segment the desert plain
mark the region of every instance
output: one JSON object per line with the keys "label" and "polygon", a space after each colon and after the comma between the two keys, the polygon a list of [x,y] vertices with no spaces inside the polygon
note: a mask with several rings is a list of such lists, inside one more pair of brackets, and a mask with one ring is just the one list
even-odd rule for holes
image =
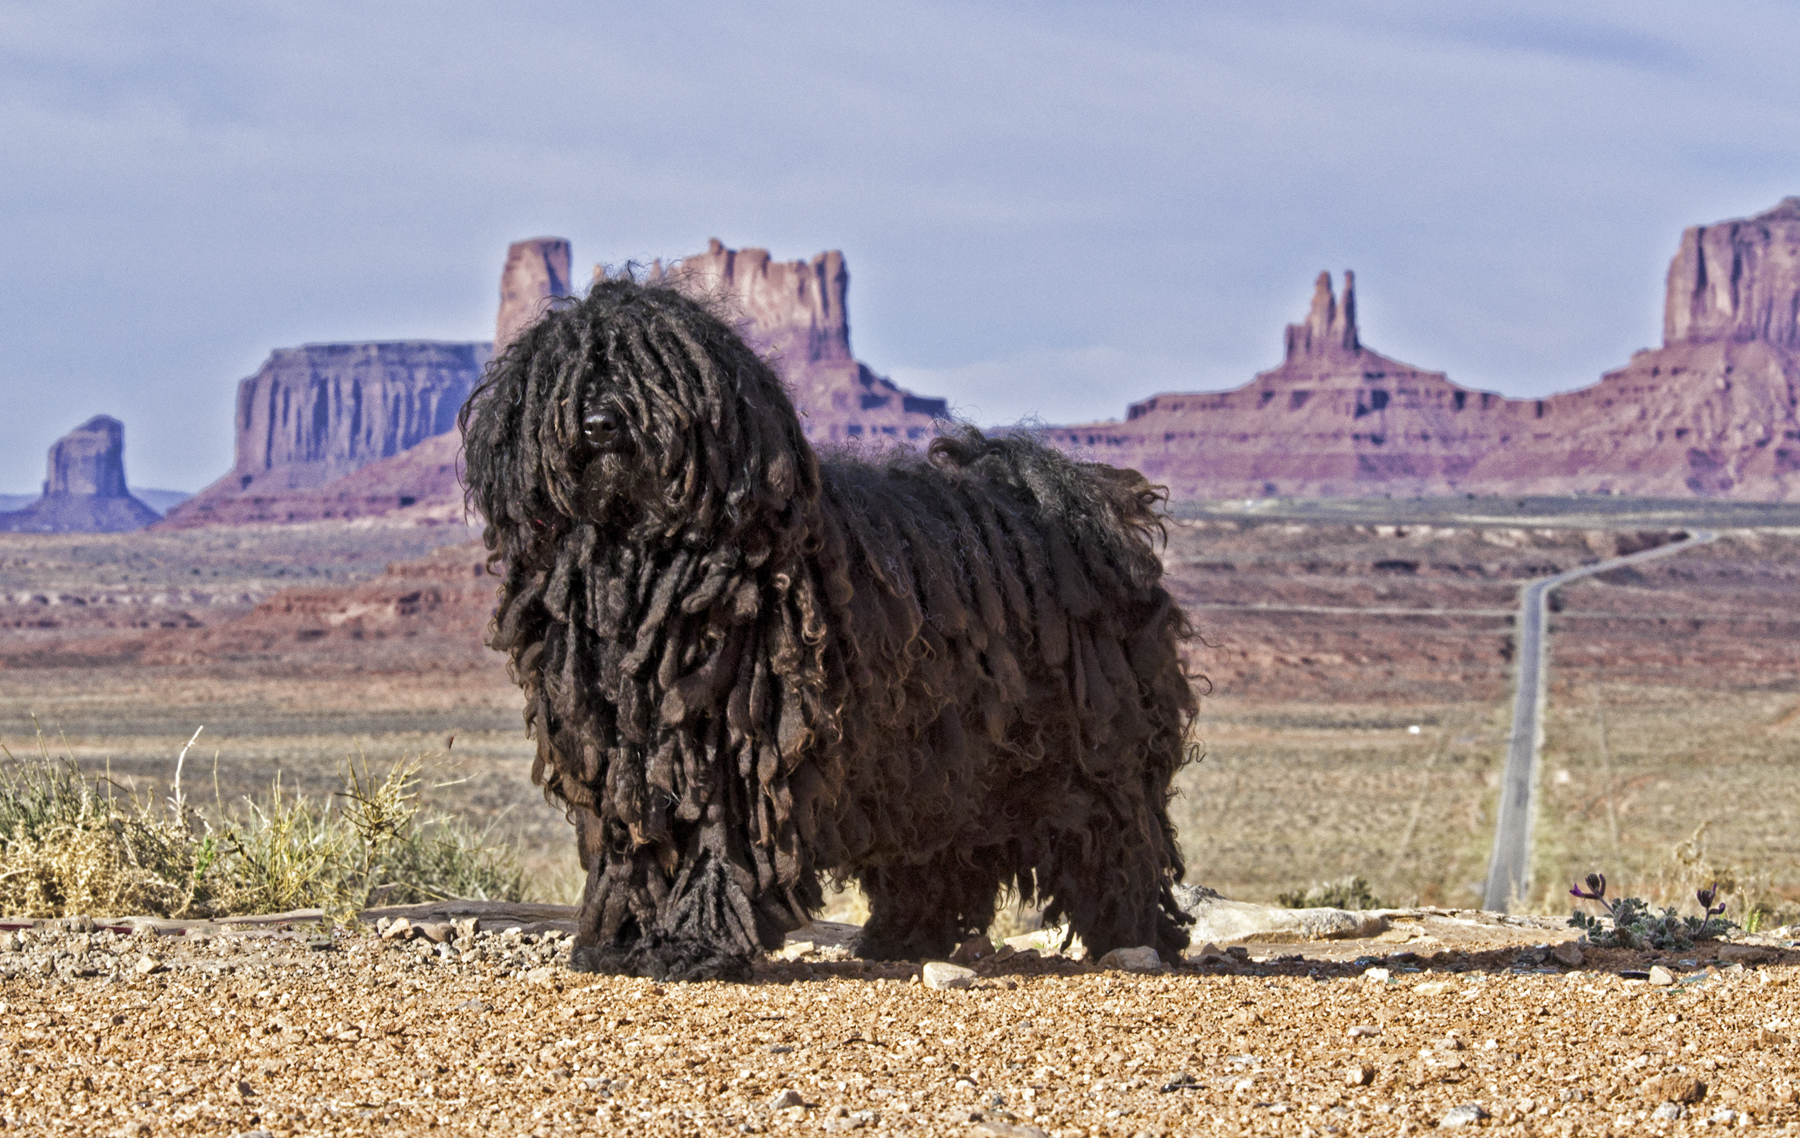
{"label": "desert plain", "polygon": [[[1122,973],[1050,953],[980,963],[971,989],[939,992],[915,981],[916,965],[864,965],[822,948],[767,962],[752,985],[658,985],[565,973],[558,937],[484,927],[457,960],[354,924],[327,933],[303,923],[190,937],[33,928],[0,945],[0,1118],[29,1129],[93,1133],[380,1133],[421,1131],[714,1133],[828,1129],[953,1134],[1404,1133],[1453,1124],[1551,1134],[1666,1132],[1800,1122],[1792,1094],[1795,959],[1771,932],[1800,920],[1800,785],[1800,528],[1725,526],[1711,545],[1567,586],[1555,598],[1532,888],[1512,925],[1476,918],[1510,719],[1514,613],[1524,581],[1676,539],[1683,527],[1560,517],[1398,522],[1199,513],[1170,522],[1167,573],[1201,634],[1190,651],[1203,708],[1174,806],[1191,881],[1254,903],[1357,878],[1390,917],[1384,940],[1250,946],[1152,975]],[[167,794],[183,744],[185,793],[223,802],[270,786],[326,795],[346,761],[425,757],[429,804],[473,819],[518,849],[540,900],[570,902],[580,886],[565,822],[530,785],[519,700],[499,659],[479,645],[494,585],[468,527],[397,520],[107,535],[6,535],[0,542],[0,740],[15,757],[44,747],[145,796]],[[1761,925],[1756,944],[1655,956],[1594,949],[1574,968],[1544,954],[1567,939],[1568,883],[1595,870],[1621,891],[1676,904],[1709,880],[1724,883],[1731,918]],[[1032,912],[1013,909],[995,934],[1029,932]],[[1620,976],[1658,965],[1667,985]],[[826,917],[857,917],[851,894]]]}

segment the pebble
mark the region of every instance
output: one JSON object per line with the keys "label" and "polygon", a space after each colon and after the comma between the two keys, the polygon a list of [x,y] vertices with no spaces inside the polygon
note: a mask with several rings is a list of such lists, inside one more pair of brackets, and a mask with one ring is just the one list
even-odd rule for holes
{"label": "pebble", "polygon": [[1640,1096],[1651,1101],[1682,1103],[1697,1103],[1703,1100],[1708,1092],[1706,1084],[1689,1075],[1677,1071],[1648,1078],[1640,1087]]}
{"label": "pebble", "polygon": [[1583,951],[1579,945],[1572,941],[1566,941],[1558,944],[1551,949],[1550,954],[1558,962],[1568,967],[1578,967],[1583,963],[1584,957]]}
{"label": "pebble", "polygon": [[1135,972],[1153,972],[1162,971],[1163,965],[1160,957],[1155,949],[1147,946],[1128,948],[1116,948],[1103,955],[1098,962],[1099,966],[1104,969],[1114,969]]}
{"label": "pebble", "polygon": [[1377,983],[1384,983],[1390,980],[1391,974],[1390,969],[1375,967],[1367,968],[1361,975],[1362,980]]}
{"label": "pebble", "polygon": [[994,944],[984,936],[974,936],[962,943],[950,955],[950,962],[960,965],[967,966],[994,954]]}
{"label": "pebble", "polygon": [[1652,1113],[1652,1118],[1664,1121],[1679,1120],[1687,1116],[1687,1108],[1679,1103],[1670,1101],[1659,1105]]}
{"label": "pebble", "polygon": [[921,970],[922,980],[926,987],[939,990],[949,990],[966,989],[972,985],[976,975],[971,969],[946,962],[933,961],[925,964]]}
{"label": "pebble", "polygon": [[1355,1087],[1367,1086],[1372,1083],[1375,1073],[1375,1069],[1367,1063],[1357,1063],[1349,1066],[1345,1073],[1345,1084]]}
{"label": "pebble", "polygon": [[412,931],[411,922],[405,918],[397,918],[387,923],[386,927],[380,930],[380,935],[383,940],[404,940],[410,938]]}
{"label": "pebble", "polygon": [[983,1119],[973,1125],[969,1133],[988,1138],[1049,1138],[1047,1132],[1037,1127],[994,1119]]}
{"label": "pebble", "polygon": [[425,937],[433,943],[441,944],[451,940],[454,934],[453,926],[448,922],[424,922],[414,927]]}
{"label": "pebble", "polygon": [[147,976],[160,971],[164,968],[163,962],[154,956],[145,953],[132,968],[139,976]]}
{"label": "pebble", "polygon": [[1350,1038],[1376,1037],[1382,1034],[1380,1026],[1362,1024],[1350,1027],[1346,1034]]}
{"label": "pebble", "polygon": [[1656,965],[1649,968],[1648,983],[1653,986],[1671,986],[1674,982],[1674,977],[1671,971],[1660,965]]}
{"label": "pebble", "polygon": [[777,1111],[804,1105],[803,1099],[800,1093],[792,1088],[786,1088],[772,1096],[769,1103],[769,1109]]}
{"label": "pebble", "polygon": [[1488,1113],[1478,1104],[1471,1103],[1455,1107],[1446,1113],[1440,1123],[1440,1128],[1453,1128],[1475,1123],[1488,1118]]}

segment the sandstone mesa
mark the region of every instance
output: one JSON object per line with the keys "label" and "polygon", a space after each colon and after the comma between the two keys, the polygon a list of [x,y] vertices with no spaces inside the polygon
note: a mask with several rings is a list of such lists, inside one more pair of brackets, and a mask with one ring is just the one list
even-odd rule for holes
{"label": "sandstone mesa", "polygon": [[[1341,296],[1321,273],[1306,318],[1285,330],[1283,362],[1233,391],[1159,393],[1130,405],[1125,419],[1047,428],[1051,441],[1101,461],[1138,468],[1182,499],[1301,497],[1605,494],[1638,497],[1790,501],[1800,499],[1800,200],[1791,197],[1756,217],[1688,228],[1668,271],[1663,346],[1643,351],[1590,387],[1541,399],[1514,399],[1456,384],[1443,373],[1393,359],[1365,345],[1357,321],[1354,277],[1345,272]],[[282,348],[239,389],[235,467],[228,475],[170,513],[163,526],[358,518],[405,511],[422,520],[461,520],[454,415],[493,352],[493,345],[402,342]],[[762,249],[732,249],[713,239],[704,253],[649,268],[650,274],[715,304],[782,370],[815,443],[919,443],[933,435],[948,401],[905,391],[853,356],[847,307],[849,271],[837,250],[782,263]],[[501,347],[570,288],[572,251],[564,238],[542,237],[512,244],[502,274],[495,343]]]}

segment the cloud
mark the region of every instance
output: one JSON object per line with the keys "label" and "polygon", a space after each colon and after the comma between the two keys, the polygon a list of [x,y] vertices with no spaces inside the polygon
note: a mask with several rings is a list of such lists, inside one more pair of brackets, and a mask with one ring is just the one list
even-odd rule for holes
{"label": "cloud", "polygon": [[1790,60],[1800,14],[1781,4],[1725,3],[1701,19],[1674,3],[1520,4],[1498,9],[1425,3],[980,4],[541,4],[505,9],[474,3],[12,3],[0,4],[0,303],[8,335],[0,392],[8,410],[0,489],[34,487],[49,442],[102,410],[126,420],[133,480],[195,488],[230,465],[231,389],[273,348],[317,340],[487,337],[505,242],[541,232],[572,237],[580,264],[687,254],[711,236],[792,258],[841,247],[853,272],[851,315],[858,355],[917,389],[953,395],[1002,418],[1030,410],[1051,421],[1112,415],[1159,388],[1233,386],[1277,361],[1281,325],[1301,316],[1316,271],[1356,268],[1365,334],[1372,346],[1472,385],[1527,395],[1584,384],[1660,334],[1660,280],[1681,226],[1751,213],[1800,188],[1800,78]]}

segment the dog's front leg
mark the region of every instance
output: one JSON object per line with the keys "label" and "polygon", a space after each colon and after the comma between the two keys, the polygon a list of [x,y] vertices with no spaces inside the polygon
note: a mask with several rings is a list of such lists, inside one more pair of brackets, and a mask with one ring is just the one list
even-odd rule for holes
{"label": "dog's front leg", "polygon": [[[576,970],[640,976],[661,980],[749,980],[753,961],[763,949],[751,896],[755,876],[730,859],[720,824],[683,827],[681,857],[661,856],[653,844],[626,849],[624,841],[600,841],[588,873],[570,965]],[[586,830],[605,827],[598,817],[587,823],[578,818],[584,855],[590,848]]]}

